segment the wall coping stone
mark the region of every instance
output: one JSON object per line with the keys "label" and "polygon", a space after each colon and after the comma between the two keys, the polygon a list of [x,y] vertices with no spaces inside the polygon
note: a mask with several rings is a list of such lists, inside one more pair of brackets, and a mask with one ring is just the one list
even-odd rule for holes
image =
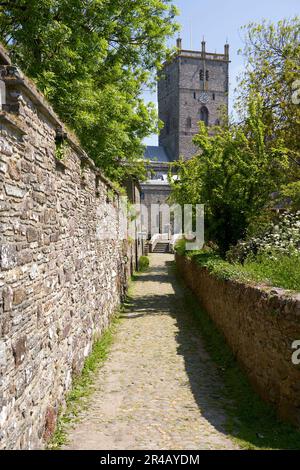
{"label": "wall coping stone", "polygon": [[187,257],[182,255],[176,254],[176,257],[184,259],[188,263],[194,265],[197,269],[202,270],[206,272],[212,277],[217,280],[224,283],[229,283],[238,286],[250,289],[257,292],[261,294],[265,294],[269,297],[274,297],[276,296],[281,297],[285,300],[289,299],[298,303],[299,301],[299,310],[300,308],[300,291],[299,293],[295,291],[273,286],[266,284],[253,281],[254,282],[247,282],[237,279],[223,279],[218,277],[213,273],[209,271],[207,267],[199,265],[193,260]]}
{"label": "wall coping stone", "polygon": [[[66,135],[66,140],[68,143],[78,155],[81,160],[89,165],[89,166],[101,180],[109,186],[114,193],[120,196],[120,192],[116,189],[114,185],[102,172],[82,148],[77,138],[63,123],[54,111],[52,107],[37,88],[35,84],[24,75],[16,66],[12,65],[3,47],[1,45],[0,52],[0,77],[4,82],[7,88],[23,92],[30,99],[40,112],[47,116],[47,117],[57,129],[61,129]],[[0,119],[7,124],[18,127],[17,122],[10,118],[12,112],[18,113],[18,106],[14,105],[5,105],[4,109],[0,115]],[[23,131],[19,124],[19,130]]]}

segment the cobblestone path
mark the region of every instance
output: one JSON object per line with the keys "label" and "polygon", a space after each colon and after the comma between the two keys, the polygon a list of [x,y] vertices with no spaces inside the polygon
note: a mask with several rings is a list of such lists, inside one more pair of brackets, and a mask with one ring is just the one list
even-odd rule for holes
{"label": "cobblestone path", "polygon": [[121,321],[108,359],[96,378],[95,389],[88,408],[80,417],[80,421],[69,431],[67,449],[125,450],[148,449],[160,450],[231,449],[237,448],[224,430],[225,418],[222,396],[222,386],[215,367],[204,349],[201,338],[189,313],[184,311],[182,299],[183,293],[170,268],[173,259],[172,255],[155,255],[151,256],[151,266],[149,271],[141,275],[135,284],[132,305]]}

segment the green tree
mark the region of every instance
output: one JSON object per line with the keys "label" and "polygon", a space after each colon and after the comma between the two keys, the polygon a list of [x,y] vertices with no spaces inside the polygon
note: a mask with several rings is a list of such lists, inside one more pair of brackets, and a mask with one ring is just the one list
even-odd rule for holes
{"label": "green tree", "polygon": [[37,85],[50,101],[61,118],[75,131],[88,153],[107,174],[114,179],[121,180],[126,174],[140,172],[143,166],[137,163],[143,152],[142,139],[156,129],[157,125],[156,113],[153,106],[144,104],[141,95],[143,88],[153,86],[157,71],[170,52],[166,46],[166,38],[173,35],[177,28],[174,18],[177,10],[171,5],[170,0],[2,0],[0,4],[0,31],[3,42],[10,50],[14,62],[18,64],[26,74],[33,78]]}
{"label": "green tree", "polygon": [[235,104],[239,123],[231,123],[224,127],[216,129],[215,135],[211,136],[202,123],[199,134],[194,140],[202,153],[190,161],[179,163],[179,180],[172,183],[172,198],[181,203],[204,203],[206,207],[206,216],[207,238],[218,243],[223,255],[230,245],[245,237],[247,230],[254,234],[254,226],[269,221],[271,213],[268,209],[273,205],[282,205],[288,202],[290,210],[298,210],[300,198],[300,107],[298,95],[294,90],[299,89],[300,65],[300,17],[287,20],[283,20],[274,25],[265,21],[260,24],[251,24],[245,27],[245,45],[243,53],[246,60],[246,68],[240,80]]}
{"label": "green tree", "polygon": [[289,19],[284,19],[275,24],[265,21],[260,24],[252,23],[244,27],[245,45],[242,52],[246,61],[246,68],[240,79],[238,90],[238,98],[236,104],[240,117],[244,118],[245,103],[252,92],[261,95],[264,111],[262,119],[268,128],[271,143],[274,147],[274,140],[284,141],[286,147],[289,151],[291,179],[299,178],[300,126],[300,105],[293,98],[300,76],[300,16]]}
{"label": "green tree", "polygon": [[242,125],[232,124],[223,129],[217,128],[214,136],[210,134],[204,123],[200,123],[200,133],[194,138],[194,142],[202,152],[187,163],[181,161],[178,165],[179,179],[171,183],[173,188],[172,197],[181,204],[188,203],[205,203],[206,221],[206,238],[217,243],[222,254],[225,254],[229,247],[245,236],[247,228],[250,222],[266,205],[270,198],[270,193],[278,189],[285,179],[285,171],[288,167],[287,149],[283,145],[272,148],[268,143],[268,130],[263,121],[264,108],[261,98],[254,96],[249,99],[248,116]]}

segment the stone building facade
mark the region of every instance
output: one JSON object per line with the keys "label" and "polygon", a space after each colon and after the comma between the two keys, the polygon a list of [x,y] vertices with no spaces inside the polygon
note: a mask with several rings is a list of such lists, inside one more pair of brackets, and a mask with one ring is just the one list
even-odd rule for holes
{"label": "stone building facade", "polygon": [[[97,169],[72,136],[65,133],[64,126],[44,99],[16,67],[12,66],[5,52],[0,50],[1,109],[0,114],[0,375],[0,449],[41,449],[54,430],[58,410],[64,403],[66,392],[70,389],[73,375],[79,373],[95,339],[104,331],[124,295],[131,265],[130,256],[136,258],[133,246],[129,249],[127,241],[114,238],[124,216],[120,209],[121,197],[111,184]],[[63,135],[64,159],[58,159],[58,150]]]}
{"label": "stone building facade", "polygon": [[167,228],[159,212],[155,206],[163,205],[168,203],[168,199],[170,195],[170,186],[168,182],[168,175],[170,167],[170,161],[163,147],[148,146],[145,153],[145,157],[148,161],[148,178],[145,182],[141,183],[141,202],[144,208],[141,215],[143,232],[146,233],[146,238],[150,239],[153,234],[160,233],[166,233]]}

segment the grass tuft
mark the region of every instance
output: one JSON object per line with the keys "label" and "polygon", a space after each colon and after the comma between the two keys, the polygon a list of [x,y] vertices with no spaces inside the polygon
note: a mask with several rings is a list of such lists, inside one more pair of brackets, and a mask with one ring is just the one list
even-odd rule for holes
{"label": "grass tuft", "polygon": [[66,398],[66,405],[59,415],[55,431],[47,447],[50,450],[57,450],[67,443],[67,430],[71,423],[75,423],[78,419],[79,412],[85,409],[88,404],[88,399],[94,390],[93,385],[96,373],[104,364],[109,354],[116,330],[119,323],[121,314],[124,310],[128,309],[132,301],[132,294],[133,284],[139,275],[134,274],[129,281],[126,298],[113,318],[110,326],[102,335],[99,339],[94,342],[91,354],[87,357],[82,371],[78,376],[73,379],[72,387]]}
{"label": "grass tuft", "polygon": [[87,357],[81,374],[74,378],[72,388],[67,395],[65,409],[61,411],[57,422],[56,429],[48,445],[48,449],[53,450],[57,450],[67,443],[67,429],[70,424],[77,421],[79,412],[83,410],[87,405],[89,397],[93,391],[93,385],[96,373],[103,365],[108,356],[113,340],[115,331],[119,320],[117,315],[113,320],[111,325],[103,334],[100,339],[96,340],[93,346],[91,354]]}

